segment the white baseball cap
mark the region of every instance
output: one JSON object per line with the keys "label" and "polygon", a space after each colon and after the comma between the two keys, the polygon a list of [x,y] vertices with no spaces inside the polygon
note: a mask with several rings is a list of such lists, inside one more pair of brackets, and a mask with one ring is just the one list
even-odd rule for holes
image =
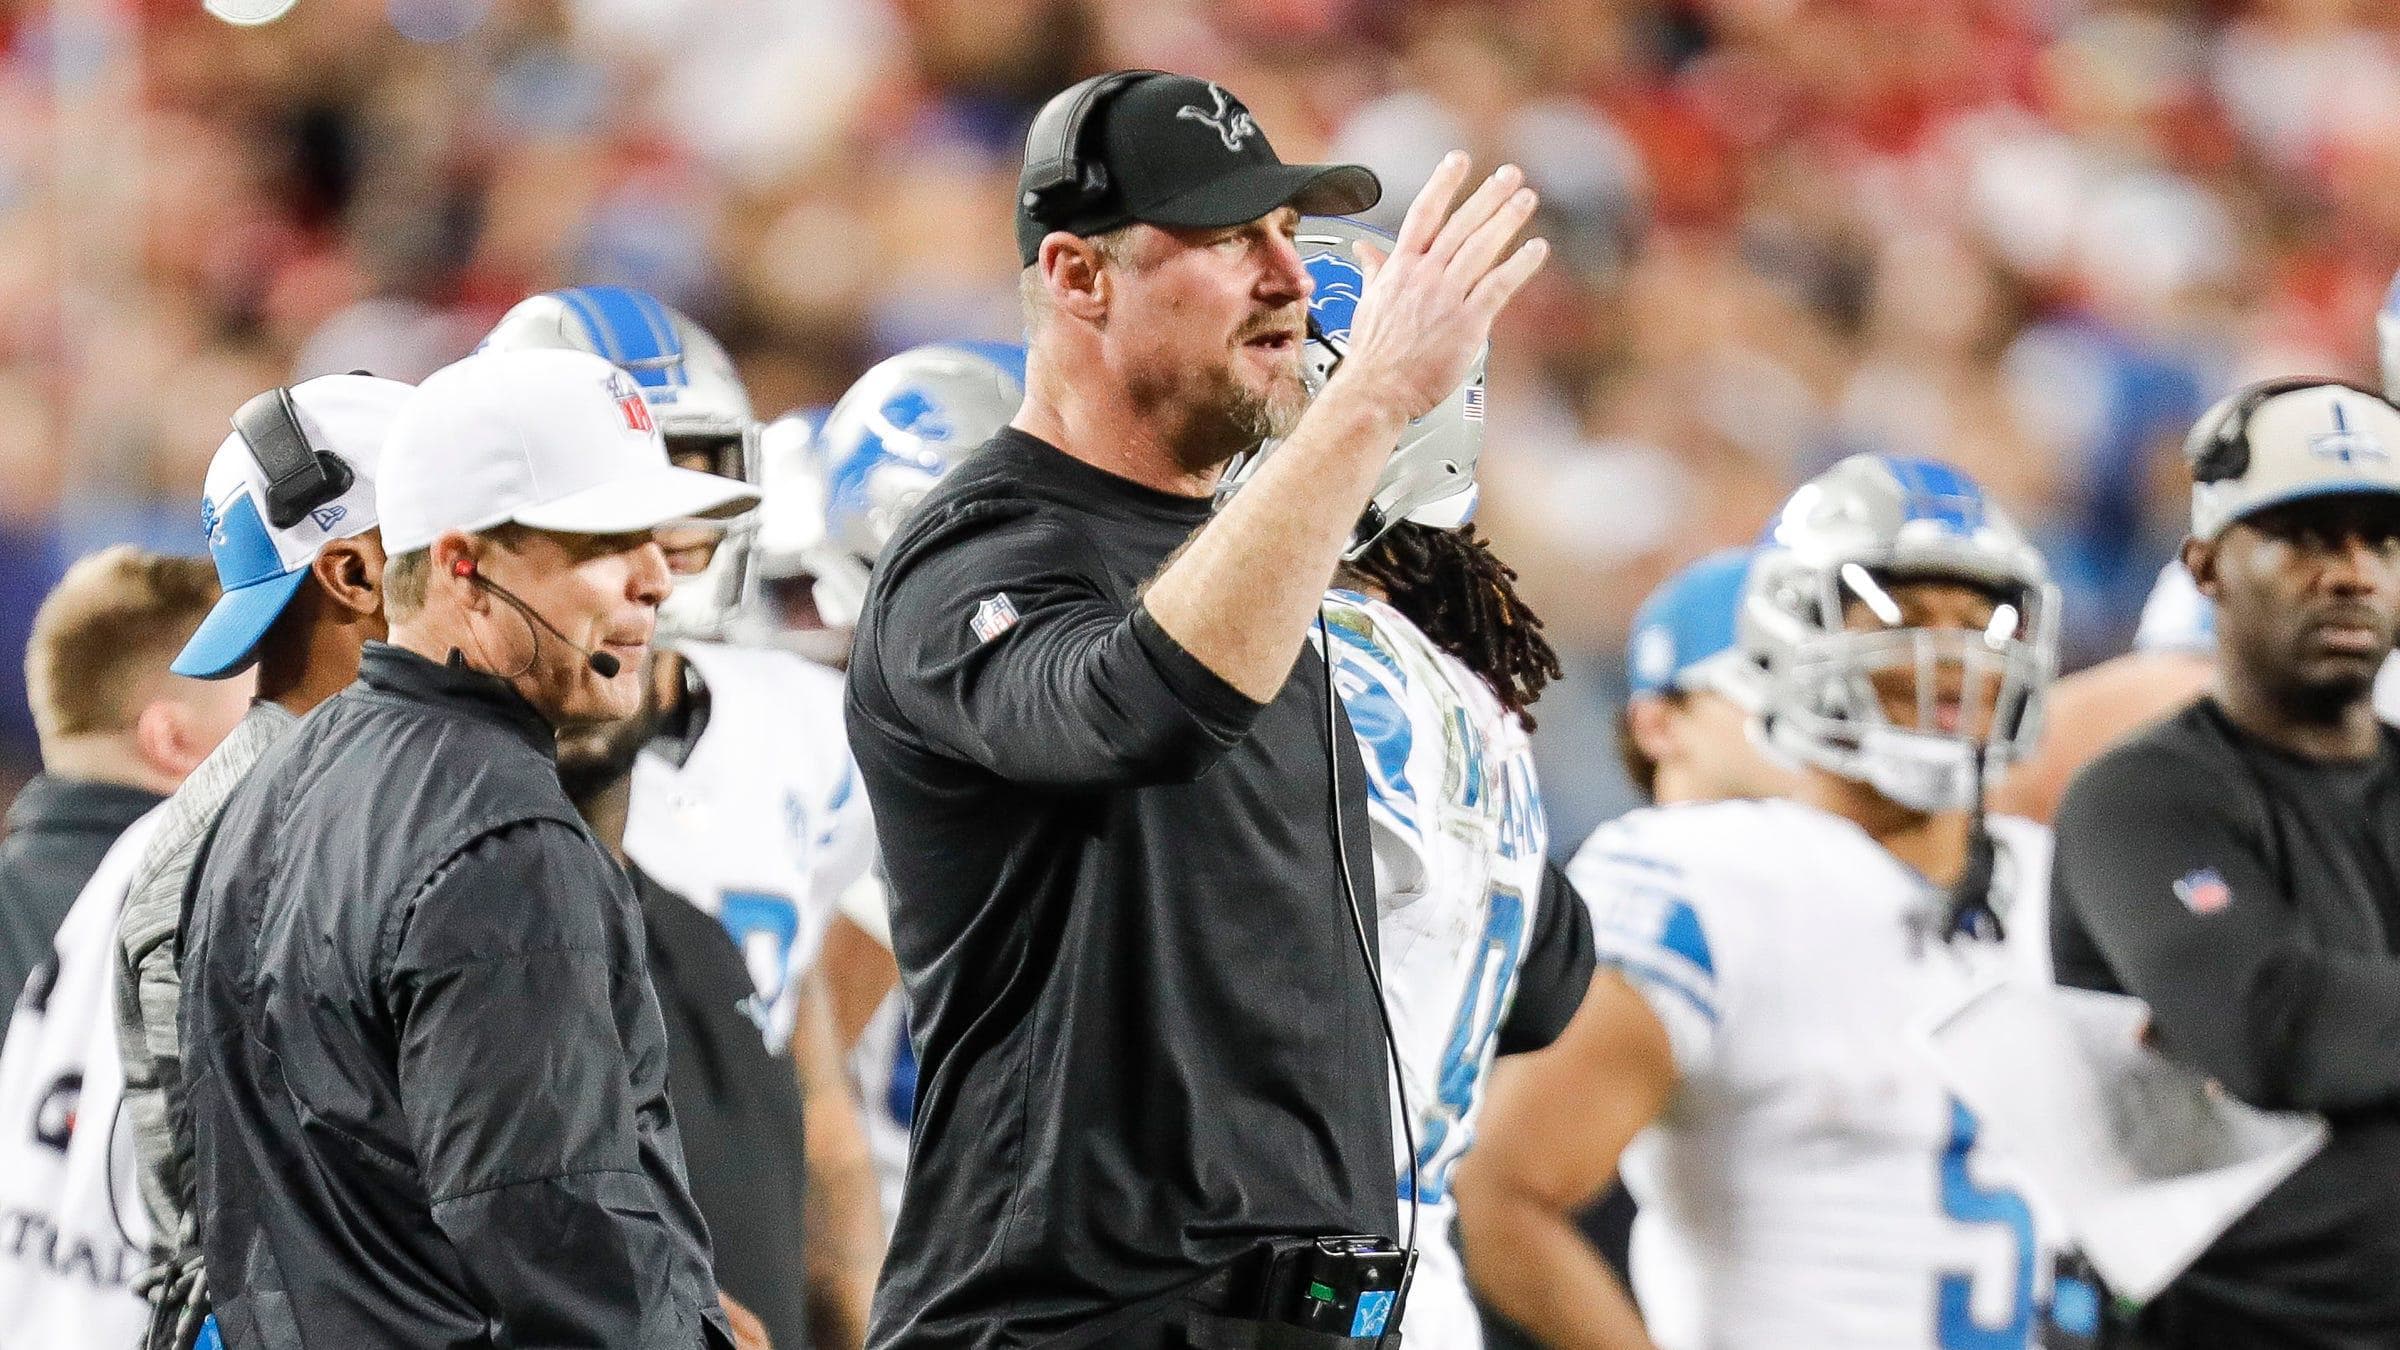
{"label": "white baseball cap", "polygon": [[2359,494],[2400,495],[2400,409],[2373,393],[2330,379],[2284,379],[2252,385],[2225,398],[2198,421],[2186,443],[2186,452],[2194,476],[2191,533],[2202,540],[2214,539],[2231,524],[2272,507],[2307,498]]}
{"label": "white baseball cap", "polygon": [[541,530],[586,534],[613,534],[650,529],[676,521],[737,515],[758,503],[757,490],[733,479],[672,466],[650,409],[633,378],[598,355],[566,349],[483,350],[436,372],[419,386],[392,429],[380,491],[385,549],[395,555],[426,548],[445,531],[479,531],[510,522]]}
{"label": "white baseball cap", "polygon": [[333,374],[304,381],[288,388],[288,407],[300,433],[300,449],[334,457],[347,469],[350,481],[326,499],[309,505],[286,525],[275,524],[270,472],[240,429],[224,439],[212,460],[203,483],[202,521],[223,594],[170,666],[179,675],[212,680],[236,675],[253,663],[258,643],[306,581],[311,563],[327,541],[360,536],[378,525],[376,480],[386,437],[413,390],[405,383],[358,374]]}

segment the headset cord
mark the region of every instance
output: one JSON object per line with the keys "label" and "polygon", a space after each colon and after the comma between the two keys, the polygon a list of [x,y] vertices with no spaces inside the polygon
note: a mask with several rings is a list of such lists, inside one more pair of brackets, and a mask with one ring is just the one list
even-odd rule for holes
{"label": "headset cord", "polygon": [[1403,1252],[1403,1270],[1391,1312],[1375,1340],[1377,1350],[1381,1350],[1404,1316],[1417,1258],[1417,1237],[1421,1203],[1416,1144],[1401,1053],[1348,860],[1340,791],[1338,699],[1328,622],[1321,604],[1316,620],[1325,690],[1324,703],[1328,753],[1329,815],[1338,870],[1358,950],[1367,973],[1390,1062],[1406,1150],[1409,1218]]}

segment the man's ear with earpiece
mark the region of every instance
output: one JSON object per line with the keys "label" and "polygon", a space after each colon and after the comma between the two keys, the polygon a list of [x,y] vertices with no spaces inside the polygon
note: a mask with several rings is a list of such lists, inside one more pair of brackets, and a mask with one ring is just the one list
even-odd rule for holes
{"label": "man's ear with earpiece", "polygon": [[437,538],[429,548],[430,587],[460,587],[465,591],[465,608],[477,612],[486,611],[491,603],[483,586],[476,584],[479,577],[476,536],[460,531],[448,531]]}

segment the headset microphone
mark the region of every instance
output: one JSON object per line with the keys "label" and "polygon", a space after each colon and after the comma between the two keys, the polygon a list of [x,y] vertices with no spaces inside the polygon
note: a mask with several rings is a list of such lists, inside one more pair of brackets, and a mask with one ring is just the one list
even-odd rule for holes
{"label": "headset microphone", "polygon": [[591,650],[577,643],[504,586],[482,575],[473,559],[459,558],[453,562],[453,574],[480,585],[519,611],[531,624],[547,630],[572,649],[582,654],[591,670],[603,679],[613,678],[622,670],[622,661],[612,653]]}

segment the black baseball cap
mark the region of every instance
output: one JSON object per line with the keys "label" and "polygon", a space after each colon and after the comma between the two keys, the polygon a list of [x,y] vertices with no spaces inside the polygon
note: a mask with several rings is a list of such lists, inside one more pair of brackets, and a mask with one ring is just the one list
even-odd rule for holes
{"label": "black baseball cap", "polygon": [[1020,183],[1015,225],[1023,264],[1034,262],[1041,240],[1054,229],[1089,237],[1133,222],[1208,230],[1246,223],[1289,204],[1305,215],[1352,215],[1375,206],[1383,190],[1375,173],[1362,165],[1286,165],[1241,102],[1219,84],[1165,72],[1128,70],[1087,80],[1055,96],[1034,121]]}

